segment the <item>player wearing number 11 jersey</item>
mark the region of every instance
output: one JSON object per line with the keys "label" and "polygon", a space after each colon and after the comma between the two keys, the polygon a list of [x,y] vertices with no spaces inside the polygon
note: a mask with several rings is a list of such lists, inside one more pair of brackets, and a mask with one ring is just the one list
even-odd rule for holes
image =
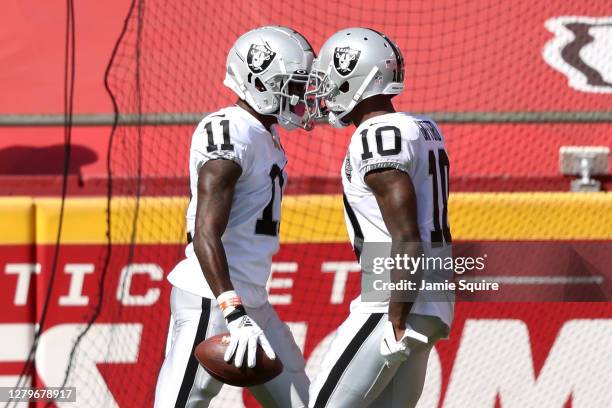
{"label": "player wearing number 11 jersey", "polygon": [[[447,218],[448,179],[449,163],[442,135],[433,120],[396,112],[390,99],[404,90],[404,68],[402,54],[394,42],[376,31],[362,28],[340,30],[326,41],[312,67],[306,101],[312,117],[326,117],[333,127],[356,126],[341,170],[346,225],[356,255],[363,267],[362,254],[366,245],[386,242],[391,251],[379,256],[404,256],[419,258],[449,247],[452,240]],[[440,293],[434,300],[419,293],[415,300],[402,298],[400,293],[390,292],[370,301],[360,296],[352,302],[349,316],[340,326],[325,358],[321,371],[311,386],[310,406],[315,408],[392,407],[415,407],[423,387],[429,352],[437,340],[447,335],[453,316],[453,294]],[[420,279],[429,280],[437,276],[424,271],[416,276],[395,267],[390,273],[392,283],[419,276],[414,282],[420,287]]]}
{"label": "player wearing number 11 jersey", "polygon": [[271,271],[272,257],[279,247],[279,231],[282,190],[286,182],[285,167],[287,160],[274,125],[279,124],[287,130],[310,126],[305,119],[304,91],[314,54],[306,39],[295,31],[285,27],[267,26],[250,31],[239,38],[230,51],[227,61],[227,75],[224,83],[239,96],[237,104],[206,116],[197,127],[193,135],[189,158],[191,199],[187,212],[188,244],[186,248],[186,258],[175,267],[168,277],[173,286],[171,294],[171,326],[168,337],[167,354],[158,378],[154,407],[206,407],[223,386],[199,365],[193,354],[195,346],[205,339],[229,331],[231,340],[224,357],[226,361],[237,366],[255,366],[257,345],[271,358],[280,357],[285,369],[277,378],[249,390],[264,407],[302,407],[307,405],[309,381],[304,370],[304,360],[286,324],[281,321],[268,301],[266,286]]}

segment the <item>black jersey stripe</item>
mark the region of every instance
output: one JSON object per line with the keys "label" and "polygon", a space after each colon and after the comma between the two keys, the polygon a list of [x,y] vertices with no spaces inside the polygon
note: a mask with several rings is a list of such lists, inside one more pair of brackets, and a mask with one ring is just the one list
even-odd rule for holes
{"label": "black jersey stripe", "polygon": [[175,408],[184,408],[186,405],[194,383],[199,364],[194,355],[194,352],[197,345],[206,338],[206,334],[211,312],[211,299],[206,298],[202,298],[201,313],[194,341],[190,351],[190,355],[175,405]]}
{"label": "black jersey stripe", "polygon": [[354,233],[353,248],[358,261],[360,260],[360,256],[363,248],[364,236],[359,223],[356,215],[347,199],[346,194],[343,194],[343,199],[344,207],[352,227]]}
{"label": "black jersey stripe", "polygon": [[337,361],[331,370],[326,380],[318,394],[313,408],[325,408],[333,393],[343,374],[358,351],[361,346],[372,332],[380,321],[383,315],[382,313],[375,313],[370,315],[366,321],[350,342]]}

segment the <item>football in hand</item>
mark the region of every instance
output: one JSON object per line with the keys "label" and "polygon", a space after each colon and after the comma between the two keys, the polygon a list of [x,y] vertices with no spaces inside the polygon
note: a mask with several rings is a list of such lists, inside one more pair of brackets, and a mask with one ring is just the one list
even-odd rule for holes
{"label": "football in hand", "polygon": [[194,354],[201,365],[212,377],[224,383],[235,386],[246,387],[258,385],[262,384],[271,380],[280,374],[283,369],[283,365],[278,356],[273,360],[267,356],[260,345],[258,345],[256,356],[256,362],[255,367],[251,368],[247,367],[247,356],[244,357],[243,365],[237,369],[233,363],[233,358],[229,362],[225,362],[224,355],[230,341],[230,336],[228,332],[223,334],[217,335],[203,341],[195,348]]}

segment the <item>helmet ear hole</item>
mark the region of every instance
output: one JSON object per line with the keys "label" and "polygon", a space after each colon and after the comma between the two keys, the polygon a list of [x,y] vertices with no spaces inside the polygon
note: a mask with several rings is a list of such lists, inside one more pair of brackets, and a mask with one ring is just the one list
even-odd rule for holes
{"label": "helmet ear hole", "polygon": [[348,81],[344,81],[340,86],[338,89],[340,92],[345,93],[349,91],[350,87],[349,83]]}
{"label": "helmet ear hole", "polygon": [[255,88],[260,92],[265,92],[267,89],[259,77],[256,77],[254,83]]}

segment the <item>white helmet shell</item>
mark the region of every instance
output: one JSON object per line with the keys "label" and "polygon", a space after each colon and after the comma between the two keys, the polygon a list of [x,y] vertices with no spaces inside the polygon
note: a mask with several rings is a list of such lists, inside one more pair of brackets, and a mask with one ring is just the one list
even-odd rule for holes
{"label": "white helmet shell", "polygon": [[[389,95],[398,95],[404,90],[404,61],[401,52],[395,43],[379,32],[365,28],[348,28],[337,32],[328,39],[321,48],[319,55],[313,62],[309,86],[317,91],[308,91],[311,97],[313,92],[318,105],[322,99],[328,112],[328,121],[335,127],[343,127],[348,125],[341,119],[352,111],[359,102],[373,96],[382,94]],[[314,117],[318,115],[310,112]]]}
{"label": "white helmet shell", "polygon": [[242,35],[235,43],[228,54],[224,84],[250,105],[257,113],[276,116],[279,124],[283,127],[290,130],[306,126],[304,115],[294,112],[293,108],[303,100],[303,96],[293,95],[289,92],[289,83],[303,83],[304,89],[314,56],[313,49],[305,38],[297,32],[289,28],[280,26],[265,26],[250,31]]}

